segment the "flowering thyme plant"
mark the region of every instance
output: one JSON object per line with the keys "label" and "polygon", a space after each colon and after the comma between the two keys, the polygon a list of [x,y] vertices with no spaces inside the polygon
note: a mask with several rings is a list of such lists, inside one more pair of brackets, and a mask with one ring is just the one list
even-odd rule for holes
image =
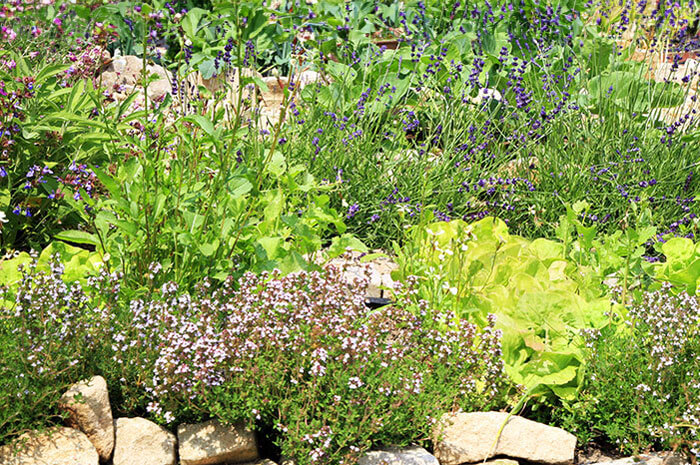
{"label": "flowering thyme plant", "polygon": [[85,288],[77,282],[70,285],[64,283],[64,266],[54,257],[49,271],[39,271],[38,260],[33,260],[27,267],[19,266],[23,277],[14,289],[0,287],[0,394],[0,443],[29,429],[45,426],[61,418],[56,406],[60,396],[70,384],[94,374],[95,365],[100,356],[103,336],[109,325],[111,309],[119,292],[119,275],[107,273],[104,269],[96,277],[88,279]]}
{"label": "flowering thyme plant", "polygon": [[[279,273],[245,274],[235,292],[232,278],[220,289],[213,292],[205,282],[196,295],[178,295],[177,286],[168,284],[162,287],[162,299],[131,302],[132,324],[114,335],[115,363],[128,364],[140,357],[144,368],[153,370],[153,376],[143,376],[151,400],[147,409],[165,424],[184,417],[216,417],[229,422],[245,421],[250,425],[273,427],[283,456],[294,457],[299,464],[348,461],[373,445],[424,442],[430,437],[432,424],[447,410],[488,408],[497,405],[506,383],[500,353],[500,334],[491,324],[482,330],[466,322],[446,327],[447,316],[434,311],[429,319],[423,302],[415,314],[401,305],[371,311],[363,304],[365,282],[349,282],[339,270],[328,266],[323,272],[301,272],[282,277]],[[157,358],[145,361],[152,354]]]}
{"label": "flowering thyme plant", "polygon": [[617,445],[625,451],[639,451],[653,447],[680,448],[697,456],[700,452],[700,357],[700,303],[696,297],[685,293],[673,294],[670,285],[664,285],[660,291],[645,293],[639,302],[630,308],[623,331],[604,331],[590,338],[589,373],[586,385],[576,403],[555,413],[571,431],[575,432],[584,443],[591,439],[601,438]]}

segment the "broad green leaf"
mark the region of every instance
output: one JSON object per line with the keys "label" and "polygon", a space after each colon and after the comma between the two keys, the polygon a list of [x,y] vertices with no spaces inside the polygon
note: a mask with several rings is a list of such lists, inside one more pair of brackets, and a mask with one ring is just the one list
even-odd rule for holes
{"label": "broad green leaf", "polygon": [[265,169],[276,177],[280,177],[286,170],[286,161],[284,156],[280,151],[275,151],[270,159],[270,161]]}
{"label": "broad green leaf", "polygon": [[187,13],[182,20],[181,24],[184,31],[190,39],[192,39],[197,36],[198,31],[199,32],[201,20],[204,16],[208,14],[208,11],[200,8],[191,8]]}
{"label": "broad green leaf", "polygon": [[44,83],[49,78],[56,75],[69,68],[69,65],[59,64],[55,64],[44,67],[37,75],[35,79],[35,85],[40,85]]}
{"label": "broad green leaf", "polygon": [[80,244],[86,244],[95,246],[99,246],[100,244],[99,240],[96,235],[89,233],[85,231],[73,230],[66,230],[58,233],[54,236],[56,239],[75,243]]}
{"label": "broad green leaf", "polygon": [[282,248],[283,238],[279,237],[260,237],[257,242],[262,246],[263,250],[264,249],[268,259],[274,259],[278,257]]}
{"label": "broad green leaf", "polygon": [[561,243],[541,238],[536,239],[528,246],[528,250],[536,257],[540,260],[544,261],[561,258],[563,253],[563,247]]}
{"label": "broad green leaf", "polygon": [[90,167],[102,184],[109,192],[113,197],[122,197],[122,192],[121,188],[111,175],[107,174],[99,168],[95,166]]}
{"label": "broad green leaf", "polygon": [[669,263],[687,263],[695,256],[695,246],[691,239],[676,237],[670,239],[662,245],[662,250]]}
{"label": "broad green leaf", "polygon": [[348,250],[352,250],[361,252],[365,252],[369,249],[358,239],[350,234],[345,234],[333,237],[332,242],[327,251],[329,258],[333,258],[341,255]]}
{"label": "broad green leaf", "polygon": [[214,239],[212,242],[208,243],[199,244],[198,248],[202,253],[205,257],[211,257],[218,249],[220,244],[218,239]]}
{"label": "broad green leaf", "polygon": [[185,121],[189,121],[194,123],[198,126],[208,135],[214,137],[215,133],[214,132],[214,127],[212,122],[208,119],[200,115],[189,115],[183,118]]}
{"label": "broad green leaf", "polygon": [[285,207],[285,198],[283,193],[280,188],[274,192],[270,192],[266,193],[266,201],[267,205],[264,209],[264,217],[267,222],[271,222],[276,220],[280,218],[282,212]]}
{"label": "broad green leaf", "polygon": [[203,79],[209,79],[213,77],[217,73],[217,69],[215,65],[215,61],[213,59],[209,59],[204,61],[200,63],[198,68],[200,72]]}

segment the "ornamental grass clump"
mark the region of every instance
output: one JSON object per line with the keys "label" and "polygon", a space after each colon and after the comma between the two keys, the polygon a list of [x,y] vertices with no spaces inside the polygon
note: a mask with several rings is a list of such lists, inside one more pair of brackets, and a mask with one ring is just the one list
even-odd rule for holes
{"label": "ornamental grass clump", "polygon": [[[500,334],[491,323],[482,330],[464,321],[448,327],[449,316],[432,311],[430,319],[426,308],[385,307],[374,311],[364,305],[366,281],[348,281],[340,270],[329,266],[321,272],[301,272],[283,276],[276,272],[242,276],[235,291],[232,278],[219,290],[212,291],[204,284],[195,296],[178,295],[176,286],[164,286],[161,300],[131,305],[136,325],[159,329],[158,356],[154,363],[148,410],[165,423],[184,417],[215,417],[227,422],[243,421],[253,427],[273,430],[272,438],[283,456],[294,458],[299,464],[351,462],[372,445],[427,443],[433,425],[446,411],[484,409],[499,405],[506,386],[500,349]],[[124,348],[131,344],[118,335]]]}
{"label": "ornamental grass clump", "polygon": [[631,307],[623,325],[616,331],[611,329],[591,338],[588,380],[576,403],[555,413],[571,431],[577,434],[583,443],[593,439],[609,442],[628,452],[637,452],[653,448],[677,448],[700,457],[700,361],[700,301],[684,292],[675,293],[670,285],[664,285],[659,291],[645,293],[637,304]]}

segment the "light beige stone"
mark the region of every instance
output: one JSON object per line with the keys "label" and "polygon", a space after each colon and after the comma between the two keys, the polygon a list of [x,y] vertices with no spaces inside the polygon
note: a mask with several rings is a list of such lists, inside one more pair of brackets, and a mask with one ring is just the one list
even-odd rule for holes
{"label": "light beige stone", "polygon": [[[105,68],[105,72],[114,72],[122,79],[124,83],[134,84],[142,78],[143,62],[141,57],[129,55],[125,56],[115,57],[109,65]],[[163,66],[147,62],[146,67],[147,75],[155,74],[161,79],[167,80],[169,77],[169,73]]]}
{"label": "light beige stone", "polygon": [[679,452],[670,452],[663,460],[663,465],[690,465],[691,461],[688,457]]}
{"label": "light beige stone", "polygon": [[[115,99],[120,101],[124,99],[134,91],[142,92],[142,78],[143,62],[141,58],[136,56],[129,55],[115,57],[105,68],[100,77],[100,81],[101,87],[107,90]],[[163,66],[151,63],[146,63],[146,74],[148,79],[155,75],[158,77],[148,83],[148,91],[149,99],[155,101],[159,101],[172,90],[171,82],[172,76]]]}
{"label": "light beige stone", "polygon": [[[476,412],[445,415],[440,423],[441,427],[436,429],[435,446],[435,455],[442,465],[456,465],[469,462],[478,462],[499,455],[535,462],[557,465],[569,464],[573,463],[576,443],[576,437],[564,430],[539,423],[517,416],[509,416],[503,412]],[[499,437],[499,431],[503,427]]]}
{"label": "light beige stone", "polygon": [[358,465],[440,465],[437,459],[426,450],[420,447],[409,447],[405,448],[390,448],[379,450],[370,451],[359,458]]}
{"label": "light beige stone", "polygon": [[174,435],[158,425],[143,418],[137,417],[135,418],[120,418],[115,421],[116,436],[113,460],[113,465],[176,465],[176,447],[177,441]]}
{"label": "light beige stone", "polygon": [[344,277],[350,281],[357,279],[365,279],[369,282],[366,292],[366,297],[373,298],[387,298],[391,295],[386,289],[395,289],[396,283],[391,277],[391,272],[398,269],[398,265],[388,257],[380,250],[376,250],[371,252],[381,254],[381,255],[367,262],[362,261],[362,254],[357,251],[350,251],[338,257],[331,259],[329,263],[341,269]]}
{"label": "light beige stone", "polygon": [[138,57],[130,55],[124,56],[116,56],[112,61],[107,68],[108,71],[112,71],[119,74],[132,74],[138,72],[142,67],[142,59]]}
{"label": "light beige stone", "polygon": [[0,465],[99,465],[99,456],[95,448],[86,435],[76,429],[64,427],[57,427],[41,433],[31,433],[21,436],[16,443],[0,447]]}
{"label": "light beige stone", "polygon": [[182,424],[178,426],[179,455],[181,465],[210,465],[231,462],[237,463],[258,460],[258,454],[255,434],[241,425],[226,425],[216,420],[211,420],[203,423],[193,424]]}
{"label": "light beige stone", "polygon": [[86,434],[88,438],[95,447],[102,461],[108,460],[111,456],[114,446],[114,427],[106,380],[100,376],[95,376],[89,380],[74,384],[63,395],[59,401],[59,408],[68,412],[68,425],[81,431]]}
{"label": "light beige stone", "polygon": [[171,83],[167,80],[161,79],[148,84],[148,98],[155,101],[159,101],[163,99],[166,95],[170,93],[172,89]]}
{"label": "light beige stone", "polygon": [[[284,90],[288,87],[289,79],[285,76],[270,76],[261,78],[268,90],[261,91],[261,104],[259,108],[260,114],[260,122],[263,127],[271,127],[277,124],[281,115],[281,111],[284,100]],[[321,75],[317,72],[312,70],[303,70],[295,78],[296,91],[297,95],[307,85],[324,82]]]}
{"label": "light beige stone", "polygon": [[[671,465],[672,462],[667,462],[668,459],[674,455],[674,453],[658,452],[659,453],[644,454],[619,458],[614,460],[609,457],[604,457],[604,459],[596,458],[585,462],[594,465]],[[690,464],[686,457],[679,453],[677,456],[679,460],[675,465],[690,465]]]}

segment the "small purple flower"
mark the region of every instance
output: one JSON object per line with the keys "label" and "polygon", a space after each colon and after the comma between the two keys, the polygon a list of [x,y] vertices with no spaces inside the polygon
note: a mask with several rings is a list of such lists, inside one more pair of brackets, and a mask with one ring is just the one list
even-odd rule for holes
{"label": "small purple flower", "polygon": [[359,210],[359,203],[355,203],[349,207],[346,215],[346,219],[350,219],[354,217]]}

